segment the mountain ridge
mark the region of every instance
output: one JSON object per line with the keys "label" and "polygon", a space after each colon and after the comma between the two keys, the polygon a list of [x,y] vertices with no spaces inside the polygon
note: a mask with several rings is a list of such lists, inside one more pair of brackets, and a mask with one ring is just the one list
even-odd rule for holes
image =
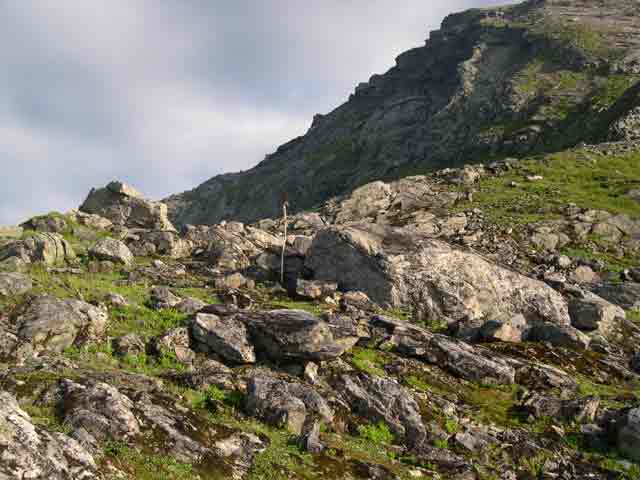
{"label": "mountain ridge", "polygon": [[624,132],[613,133],[606,139],[611,124],[634,108],[635,92],[612,110],[612,106],[638,79],[638,64],[632,48],[639,42],[637,19],[628,15],[629,3],[618,0],[608,1],[601,5],[583,1],[557,2],[532,0],[517,5],[470,10],[446,16],[440,30],[433,31],[424,46],[413,48],[397,56],[395,67],[358,85],[349,100],[325,115],[316,114],[307,133],[286,143],[250,170],[216,176],[192,190],[165,198],[171,220],[176,224],[212,224],[224,219],[251,221],[279,215],[285,192],[294,211],[313,208],[334,195],[343,194],[372,180],[398,178],[408,173],[428,171],[487,159],[551,151],[623,136]]}

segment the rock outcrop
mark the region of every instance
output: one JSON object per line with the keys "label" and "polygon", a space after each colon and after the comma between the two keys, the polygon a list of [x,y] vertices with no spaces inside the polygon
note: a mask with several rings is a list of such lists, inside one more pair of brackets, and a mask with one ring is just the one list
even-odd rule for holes
{"label": "rock outcrop", "polygon": [[141,194],[131,187],[123,183],[114,181],[110,183],[104,188],[92,189],[87,198],[80,207],[81,212],[98,215],[109,220],[114,224],[134,228],[146,228],[154,230],[175,230],[167,216],[167,206],[160,202],[155,202],[144,199]]}
{"label": "rock outcrop", "polygon": [[315,279],[336,282],[342,289],[362,291],[379,304],[388,308],[411,306],[417,318],[429,321],[445,319],[456,328],[461,336],[474,336],[485,322],[508,320],[520,314],[529,326],[547,323],[563,327],[570,327],[567,305],[562,296],[547,285],[492,263],[473,253],[453,248],[447,244],[408,230],[367,224],[330,227],[317,234],[307,257],[306,264],[313,272]]}

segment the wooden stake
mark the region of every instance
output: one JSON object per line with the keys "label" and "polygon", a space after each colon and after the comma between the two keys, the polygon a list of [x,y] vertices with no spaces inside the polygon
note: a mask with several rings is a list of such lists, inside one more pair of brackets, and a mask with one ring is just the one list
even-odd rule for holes
{"label": "wooden stake", "polygon": [[284,266],[285,251],[287,239],[287,203],[289,202],[283,201],[283,212],[284,230],[284,234],[282,246],[281,259],[281,285],[284,286],[284,279],[285,275]]}

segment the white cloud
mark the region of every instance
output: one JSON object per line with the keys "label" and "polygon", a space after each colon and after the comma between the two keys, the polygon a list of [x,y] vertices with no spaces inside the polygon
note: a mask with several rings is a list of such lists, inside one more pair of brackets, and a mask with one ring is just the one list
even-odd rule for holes
{"label": "white cloud", "polygon": [[189,0],[178,2],[159,0],[20,0],[0,3],[0,138],[4,139],[0,157],[0,224],[17,222],[33,214],[76,207],[89,189],[119,177],[155,198],[190,188],[215,174],[249,168],[284,142],[305,132],[314,113],[328,111],[344,101],[356,83],[392,66],[396,54],[421,43],[448,12],[488,4],[495,0],[405,1],[400,4],[379,0],[326,0],[322,2]]}

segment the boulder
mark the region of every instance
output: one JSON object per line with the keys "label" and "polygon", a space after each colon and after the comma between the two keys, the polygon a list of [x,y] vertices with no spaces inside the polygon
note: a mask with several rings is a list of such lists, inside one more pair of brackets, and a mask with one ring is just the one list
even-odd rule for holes
{"label": "boulder", "polygon": [[177,259],[189,257],[193,251],[194,246],[191,242],[180,237],[176,232],[169,230],[156,230],[152,231],[144,231],[136,232],[136,239],[130,244],[132,251],[141,252],[144,256],[144,251]]}
{"label": "boulder", "polygon": [[332,282],[324,282],[320,281],[297,279],[296,294],[297,295],[303,298],[312,300],[325,298],[334,294],[337,290],[337,284]]}
{"label": "boulder", "polygon": [[144,339],[139,335],[132,333],[116,338],[112,342],[114,353],[119,356],[136,355],[142,354],[146,352],[146,345]]}
{"label": "boulder", "polygon": [[249,363],[254,363],[256,359],[253,346],[249,343],[246,326],[234,316],[221,317],[213,314],[199,313],[195,315],[191,328],[193,338],[200,350],[207,352],[212,352],[231,362],[240,364]]}
{"label": "boulder", "polygon": [[621,427],[618,431],[617,440],[617,446],[619,451],[628,458],[634,461],[640,461],[640,408],[633,408],[628,411],[622,421]]}
{"label": "boulder", "polygon": [[593,290],[596,294],[608,301],[626,310],[640,309],[640,283],[630,282],[625,282],[621,283],[607,283],[596,286]]}
{"label": "boulder", "polygon": [[154,230],[175,230],[167,216],[167,207],[164,203],[150,201],[143,198],[141,194],[131,187],[120,182],[111,182],[104,188],[92,189],[87,198],[80,207],[81,212],[98,215],[107,219],[114,224],[131,228],[144,228]]}
{"label": "boulder", "polygon": [[177,327],[166,331],[161,335],[152,339],[150,343],[150,348],[153,354],[161,355],[164,352],[169,352],[175,355],[176,359],[180,362],[186,364],[192,364],[195,358],[195,353],[191,348],[191,339],[188,327]]}
{"label": "boulder", "polygon": [[179,303],[175,305],[175,309],[179,312],[191,315],[196,313],[204,307],[206,303],[199,299],[194,298],[190,297],[185,297],[187,298],[182,299]]}
{"label": "boulder", "polygon": [[390,336],[390,343],[395,346],[397,352],[403,355],[414,357],[439,366],[457,376],[470,380],[483,383],[500,384],[512,384],[515,380],[515,370],[509,362],[494,353],[447,336],[433,333],[427,330],[405,321],[379,315],[374,315],[370,321],[372,326],[384,329]]}
{"label": "boulder", "polygon": [[24,357],[32,355],[36,356],[43,351],[60,352],[73,345],[81,345],[101,338],[104,334],[108,317],[107,311],[82,301],[70,299],[63,300],[47,295],[42,295],[35,298],[17,314],[15,320],[2,334],[15,339],[11,351],[0,352],[0,356],[12,357],[10,356]]}
{"label": "boulder", "polygon": [[109,261],[122,264],[126,266],[132,265],[135,261],[133,254],[127,246],[121,241],[111,238],[105,238],[96,243],[88,252],[91,257],[103,261]]}
{"label": "boulder", "polygon": [[341,336],[331,328],[328,323],[307,312],[299,310],[274,310],[259,312],[244,312],[236,316],[246,324],[256,351],[275,361],[282,360],[296,361],[303,360],[326,360],[338,357],[355,345],[359,338],[355,336]]}
{"label": "boulder", "polygon": [[157,309],[164,309],[176,307],[181,301],[181,298],[171,292],[170,288],[163,286],[158,287],[154,287],[151,291],[150,300],[150,304],[152,308]]}
{"label": "boulder", "polygon": [[545,284],[492,263],[473,253],[456,249],[445,243],[407,229],[358,224],[357,225],[331,227],[318,232],[305,262],[317,280],[337,282],[341,289],[363,291],[375,302],[386,308],[412,307],[417,320],[432,320],[464,323],[464,330],[478,329],[490,318],[508,318],[520,314],[530,323],[549,322],[561,325],[571,325],[566,303],[561,295]]}
{"label": "boulder", "polygon": [[247,413],[272,425],[285,428],[293,434],[300,435],[308,415],[318,416],[328,423],[333,421],[333,412],[325,400],[312,388],[302,384],[293,383],[267,376],[255,376],[248,381],[246,407]]}
{"label": "boulder", "polygon": [[336,389],[351,408],[352,412],[364,418],[373,423],[384,422],[399,440],[405,442],[411,448],[416,448],[423,444],[427,436],[426,429],[422,422],[419,405],[415,400],[411,392],[394,380],[360,373],[356,375],[343,375],[340,379]]}
{"label": "boulder", "polygon": [[32,280],[26,275],[19,273],[4,273],[0,272],[0,296],[7,296],[20,295],[27,292],[33,288]]}
{"label": "boulder", "polygon": [[91,453],[81,446],[78,441],[62,433],[56,432],[50,432],[41,427],[34,425],[29,415],[21,409],[15,397],[6,392],[0,391],[0,449],[1,453],[0,470],[0,479],[52,479],[67,480],[99,478],[95,461]]}
{"label": "boulder", "polygon": [[32,218],[20,225],[22,229],[47,233],[62,233],[67,228],[68,224],[64,217],[59,214],[50,214]]}
{"label": "boulder", "polygon": [[625,319],[625,313],[623,309],[593,294],[586,294],[580,298],[574,298],[569,301],[569,309],[572,325],[577,328],[583,331],[597,331],[605,336],[612,331],[618,318]]}
{"label": "boulder", "polygon": [[0,246],[0,262],[4,261],[13,257],[26,264],[40,262],[50,265],[54,265],[73,260],[77,257],[71,246],[61,235],[54,233],[38,233],[25,239],[16,241]]}

